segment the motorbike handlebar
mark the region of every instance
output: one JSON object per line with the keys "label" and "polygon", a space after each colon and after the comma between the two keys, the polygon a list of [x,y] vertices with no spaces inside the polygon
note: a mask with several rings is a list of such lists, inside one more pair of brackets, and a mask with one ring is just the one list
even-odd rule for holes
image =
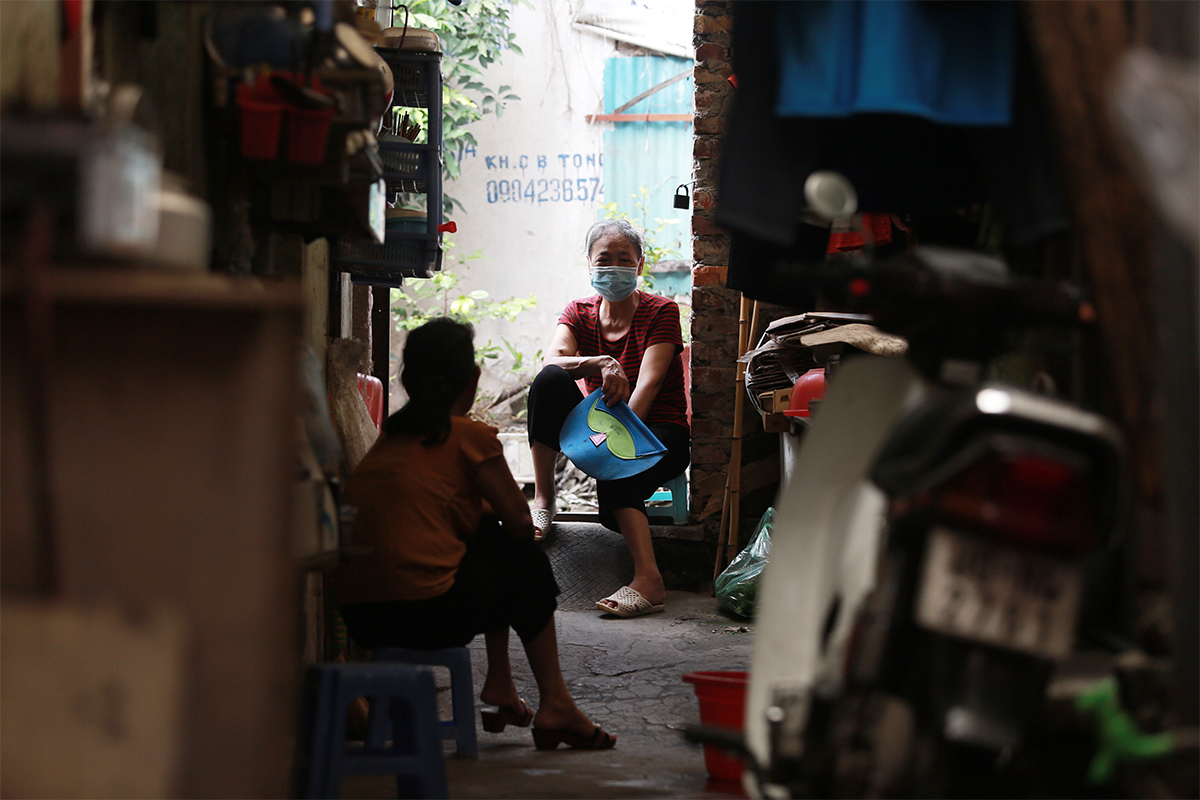
{"label": "motorbike handlebar", "polygon": [[[874,315],[879,322],[905,326],[909,321],[927,324],[933,316],[954,319],[982,317],[994,325],[999,320],[1007,329],[1040,324],[1070,326],[1094,321],[1095,311],[1079,286],[1068,282],[1026,279],[990,271],[961,269],[926,258],[918,252],[874,263],[851,278],[846,287],[849,301]],[[969,268],[968,255],[961,260]]]}

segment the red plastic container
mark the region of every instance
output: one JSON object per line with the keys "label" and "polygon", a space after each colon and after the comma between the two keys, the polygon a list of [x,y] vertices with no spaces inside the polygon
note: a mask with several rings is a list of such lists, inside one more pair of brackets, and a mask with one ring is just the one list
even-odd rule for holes
{"label": "red plastic container", "polygon": [[332,107],[324,109],[309,109],[293,107],[288,109],[288,142],[287,149],[288,159],[295,163],[306,163],[315,164],[324,162],[330,122],[335,111]]}
{"label": "red plastic container", "polygon": [[380,430],[383,419],[383,386],[381,380],[374,376],[357,373],[358,387],[375,427]]}
{"label": "red plastic container", "polygon": [[821,367],[809,370],[796,381],[794,385],[789,408],[783,411],[784,415],[790,417],[811,417],[810,402],[823,400],[826,386],[825,368]]}
{"label": "red plastic container", "polygon": [[244,158],[273,159],[277,156],[283,116],[287,106],[280,95],[267,81],[260,80],[253,85],[242,83],[237,86],[236,102],[240,110],[241,128],[241,153]]}
{"label": "red plastic container", "polygon": [[[742,731],[744,726],[745,700],[749,673],[742,671],[698,671],[685,674],[683,680],[692,684],[699,702],[701,724],[705,725],[718,726]],[[706,744],[704,748],[705,766],[712,779],[730,781],[740,781],[743,768],[742,758],[730,755],[718,746]]]}

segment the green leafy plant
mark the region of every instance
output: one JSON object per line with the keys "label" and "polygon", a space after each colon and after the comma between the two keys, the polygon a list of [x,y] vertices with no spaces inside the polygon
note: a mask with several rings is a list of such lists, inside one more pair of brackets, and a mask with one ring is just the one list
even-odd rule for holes
{"label": "green leafy plant", "polygon": [[[521,99],[508,85],[493,86],[486,81],[485,70],[509,52],[524,55],[508,23],[517,4],[534,9],[530,0],[467,0],[456,6],[444,0],[413,0],[394,6],[393,25],[420,28],[436,33],[441,43],[443,177],[449,181],[460,176],[458,156],[463,148],[479,144],[468,127],[488,114],[503,115],[506,103]],[[536,306],[536,297],[495,299],[486,291],[460,288],[461,274],[475,261],[483,257],[480,251],[458,258],[455,268],[444,270],[427,279],[406,279],[404,286],[391,291],[391,312],[397,331],[409,331],[434,316],[450,316],[472,323],[495,319],[514,320],[522,312]],[[496,366],[505,355],[512,361],[507,371],[524,377],[527,361],[524,355],[503,337],[499,345],[493,342],[477,343],[476,360],[481,365]],[[428,118],[422,109],[396,109],[392,128],[399,128],[400,117],[407,113],[409,122],[421,126],[417,142],[428,142]],[[448,217],[463,205],[447,192],[443,194],[442,213]],[[422,208],[424,196],[404,195],[400,205]],[[497,403],[497,398],[481,397],[476,407],[485,412]],[[448,261],[454,244],[446,241],[444,259]],[[532,362],[541,362],[540,350]]]}
{"label": "green leafy plant", "polygon": [[[484,290],[463,291],[459,288],[460,276],[454,271],[444,270],[427,279],[407,279],[403,288],[393,288],[391,292],[391,313],[397,330],[408,331],[437,316],[450,316],[465,322],[476,324],[484,320],[501,319],[511,322],[521,313],[536,306],[536,299],[532,294],[526,298],[514,297],[496,301]],[[502,336],[499,344],[489,340],[476,343],[475,356],[477,365],[495,368],[504,355],[510,360],[506,371],[516,379],[515,385],[497,394],[480,391],[472,412],[476,418],[498,425],[502,422],[495,412],[496,407],[516,396],[524,397],[531,378],[529,364],[538,365],[543,353],[539,349],[528,362],[525,354]],[[478,251],[460,261],[460,265],[466,268],[467,262],[481,257]],[[511,418],[518,420],[525,414],[521,404],[519,409]]]}
{"label": "green leafy plant", "polygon": [[[427,279],[407,279],[402,288],[393,288],[390,293],[391,315],[397,330],[408,332],[434,317],[447,316],[475,324],[485,320],[502,319],[511,322],[521,313],[536,306],[536,298],[531,294],[527,298],[511,297],[501,300],[494,299],[484,290],[465,291],[459,287],[460,275],[453,270],[444,270]],[[492,410],[502,401],[527,391],[528,379],[525,355],[503,336],[499,344],[489,340],[476,344],[476,362],[481,366],[496,366],[505,354],[512,360],[507,371],[518,379],[519,386],[498,396],[481,392],[473,409],[477,417],[495,423],[496,419]],[[471,261],[481,258],[480,251],[460,259],[459,266],[466,269]],[[532,360],[535,365],[540,362],[542,353],[539,349]]]}
{"label": "green leafy plant", "polygon": [[[428,279],[407,279],[402,287],[392,289],[390,295],[392,317],[397,330],[408,331],[437,316],[450,316],[473,325],[486,320],[501,319],[511,322],[521,313],[536,306],[535,296],[494,299],[487,291],[479,289],[467,291],[459,287],[460,275],[454,270],[441,270]],[[497,360],[506,351],[513,357],[519,369],[524,357],[504,339],[503,348],[489,341],[477,346],[477,362],[481,364]],[[469,268],[470,262],[483,258],[480,250],[459,259],[458,266],[463,269]]]}

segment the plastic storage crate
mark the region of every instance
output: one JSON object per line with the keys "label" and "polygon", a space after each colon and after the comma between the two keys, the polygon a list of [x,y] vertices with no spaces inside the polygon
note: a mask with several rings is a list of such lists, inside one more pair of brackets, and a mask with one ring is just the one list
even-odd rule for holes
{"label": "plastic storage crate", "polygon": [[335,242],[330,256],[333,268],[351,274],[354,283],[381,286],[400,286],[405,278],[428,278],[441,269],[442,259],[441,234],[438,228],[442,212],[442,84],[439,53],[416,53],[378,47],[378,52],[391,67],[395,80],[393,106],[423,108],[428,112],[426,144],[389,141],[379,142],[379,155],[383,165],[384,179],[389,195],[400,192],[425,195],[428,222],[424,232],[387,232],[384,244],[346,239]]}
{"label": "plastic storage crate", "polygon": [[391,67],[394,79],[394,105],[407,107],[424,108],[432,107],[430,99],[436,95],[439,110],[441,96],[440,53],[425,53],[403,52],[387,48],[376,48],[380,55]]}
{"label": "plastic storage crate", "polygon": [[339,240],[336,244],[332,259],[340,270],[349,273],[356,278],[356,283],[368,283],[357,278],[373,278],[379,282],[409,278],[428,278],[441,269],[442,252],[439,234],[388,232],[383,244],[350,240]]}
{"label": "plastic storage crate", "polygon": [[379,154],[383,164],[384,178],[390,193],[399,192],[428,194],[431,181],[440,182],[442,162],[440,148],[436,145],[427,145],[385,141],[379,143]]}

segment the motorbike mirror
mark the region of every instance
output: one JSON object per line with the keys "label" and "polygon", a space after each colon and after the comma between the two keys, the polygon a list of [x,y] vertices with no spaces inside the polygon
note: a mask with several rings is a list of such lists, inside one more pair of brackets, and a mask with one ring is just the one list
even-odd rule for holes
{"label": "motorbike mirror", "polygon": [[830,221],[852,217],[857,212],[857,196],[853,186],[845,176],[835,171],[818,171],[810,174],[804,184],[804,195],[806,203],[810,210],[823,219]]}

